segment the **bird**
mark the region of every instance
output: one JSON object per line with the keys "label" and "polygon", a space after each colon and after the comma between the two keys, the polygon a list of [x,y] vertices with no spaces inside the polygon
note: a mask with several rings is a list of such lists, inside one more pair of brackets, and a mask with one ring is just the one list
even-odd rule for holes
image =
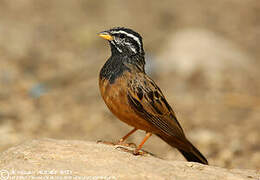
{"label": "bird", "polygon": [[196,147],[187,139],[181,126],[177,119],[174,111],[167,101],[161,90],[158,86],[145,72],[145,54],[143,46],[143,41],[141,35],[132,29],[124,27],[115,27],[108,30],[103,31],[98,34],[100,37],[108,41],[111,49],[111,55],[100,70],[99,77],[99,85],[100,93],[104,101],[108,108],[118,119],[131,126],[133,129],[118,141],[119,144],[124,142],[131,135],[138,130],[142,130],[146,132],[145,136],[141,143],[137,146],[133,152],[136,155],[140,154],[143,145],[149,138],[153,134],[159,137],[169,145],[175,148],[185,157],[187,161],[195,162],[208,165],[208,161]]}

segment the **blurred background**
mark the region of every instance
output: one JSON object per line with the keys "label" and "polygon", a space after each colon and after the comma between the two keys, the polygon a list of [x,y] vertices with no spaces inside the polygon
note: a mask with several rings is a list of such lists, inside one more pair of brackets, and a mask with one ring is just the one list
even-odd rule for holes
{"label": "blurred background", "polygon": [[[161,88],[177,115],[188,137],[203,153],[208,159],[210,164],[223,167],[255,169],[260,168],[260,52],[260,5],[259,0],[226,0],[212,1],[202,0],[192,1],[174,0],[156,1],[146,0],[142,1],[136,0],[127,1],[113,0],[108,1],[102,0],[97,1],[89,0],[0,0],[0,152],[10,147],[31,139],[46,137],[60,139],[70,139],[92,141],[101,140],[116,141],[128,132],[131,128],[118,120],[108,111],[99,94],[98,83],[98,75],[100,69],[110,55],[110,50],[107,42],[97,36],[97,33],[115,26],[123,26],[132,28],[143,35],[147,61],[147,71]],[[164,159],[177,160],[184,160],[180,154],[155,136],[145,144],[144,148]],[[137,144],[143,139],[144,132],[139,131],[128,140]]]}

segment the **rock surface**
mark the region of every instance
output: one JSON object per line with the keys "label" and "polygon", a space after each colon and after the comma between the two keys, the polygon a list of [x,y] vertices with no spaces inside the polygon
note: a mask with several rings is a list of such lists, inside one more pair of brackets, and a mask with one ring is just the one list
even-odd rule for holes
{"label": "rock surface", "polygon": [[119,150],[112,146],[102,144],[98,144],[94,142],[76,141],[44,139],[30,141],[25,143],[11,148],[0,154],[0,172],[1,179],[14,178],[33,179],[37,178],[62,179],[143,179],[179,179],[177,180],[187,179],[214,180],[219,179],[223,180],[228,179],[232,180],[253,179],[260,179],[260,173],[254,170],[230,170],[212,166],[208,166],[182,161],[168,161],[157,158],[150,155],[140,156],[135,156],[130,153]]}

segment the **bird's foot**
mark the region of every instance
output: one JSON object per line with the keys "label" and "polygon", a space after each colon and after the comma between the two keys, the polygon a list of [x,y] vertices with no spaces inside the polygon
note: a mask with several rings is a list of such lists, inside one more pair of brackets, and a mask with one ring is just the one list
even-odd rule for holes
{"label": "bird's foot", "polygon": [[123,146],[134,148],[136,148],[137,147],[135,143],[126,143],[120,141],[116,144],[118,145]]}
{"label": "bird's foot", "polygon": [[116,146],[116,145],[120,146],[124,146],[128,147],[135,148],[137,147],[135,143],[125,143],[121,141],[119,141],[115,143],[116,142],[112,142],[99,140],[98,139],[97,143],[102,143],[103,144]]}
{"label": "bird's foot", "polygon": [[107,141],[99,140],[98,139],[97,143],[100,143],[108,145],[114,145],[112,146],[116,145],[116,143]]}
{"label": "bird's foot", "polygon": [[140,155],[142,156],[143,155],[147,154],[147,152],[140,150],[136,149],[133,151],[133,155],[137,156]]}
{"label": "bird's foot", "polygon": [[148,154],[151,155],[151,153],[147,152],[148,151],[134,149],[128,146],[129,147],[121,146],[120,145],[115,148],[118,149],[128,153],[130,153],[136,156],[143,156]]}

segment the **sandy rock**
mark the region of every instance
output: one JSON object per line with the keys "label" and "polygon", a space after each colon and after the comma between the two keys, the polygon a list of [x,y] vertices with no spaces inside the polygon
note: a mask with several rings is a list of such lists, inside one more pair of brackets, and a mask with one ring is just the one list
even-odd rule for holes
{"label": "sandy rock", "polygon": [[65,179],[138,179],[176,179],[180,180],[185,179],[198,179],[202,180],[221,179],[239,180],[246,179],[256,179],[260,177],[259,172],[251,170],[230,170],[212,166],[208,166],[182,161],[170,161],[159,159],[150,155],[140,156],[135,156],[130,153],[121,151],[112,146],[102,144],[98,144],[94,142],[76,141],[45,139],[40,139],[27,142],[23,144],[11,148],[0,154],[0,175],[2,179],[9,177],[9,179],[14,178],[14,176],[26,179],[40,178]]}

